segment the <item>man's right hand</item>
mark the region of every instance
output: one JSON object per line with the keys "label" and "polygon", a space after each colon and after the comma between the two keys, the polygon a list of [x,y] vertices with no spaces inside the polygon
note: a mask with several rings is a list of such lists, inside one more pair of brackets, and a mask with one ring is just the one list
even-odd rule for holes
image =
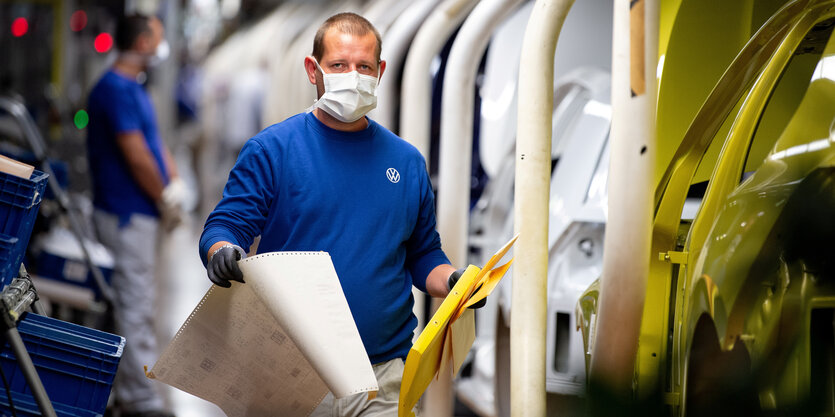
{"label": "man's right hand", "polygon": [[239,246],[229,244],[223,246],[216,250],[209,260],[207,266],[207,273],[210,280],[215,284],[221,287],[229,288],[232,280],[244,283],[242,273],[237,264],[238,260],[245,258],[245,252]]}

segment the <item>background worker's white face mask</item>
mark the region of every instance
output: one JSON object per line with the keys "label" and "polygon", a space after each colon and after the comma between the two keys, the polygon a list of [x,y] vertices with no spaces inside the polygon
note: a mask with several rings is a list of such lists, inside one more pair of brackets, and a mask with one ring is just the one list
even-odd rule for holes
{"label": "background worker's white face mask", "polygon": [[155,50],[154,54],[149,57],[147,63],[148,67],[156,67],[166,60],[167,60],[170,54],[170,46],[167,40],[163,39],[160,43]]}
{"label": "background worker's white face mask", "polygon": [[125,51],[120,53],[121,59],[143,66],[147,68],[152,68],[156,67],[167,59],[170,54],[170,47],[167,40],[163,39],[152,54],[141,53],[133,51]]}
{"label": "background worker's white face mask", "polygon": [[360,74],[356,71],[344,73],[325,73],[315,58],[312,58],[317,68],[322,72],[325,92],[307,111],[311,111],[316,108],[320,108],[338,120],[345,123],[351,123],[358,120],[371,110],[375,108],[377,103],[376,90],[379,80],[379,74],[377,77]]}

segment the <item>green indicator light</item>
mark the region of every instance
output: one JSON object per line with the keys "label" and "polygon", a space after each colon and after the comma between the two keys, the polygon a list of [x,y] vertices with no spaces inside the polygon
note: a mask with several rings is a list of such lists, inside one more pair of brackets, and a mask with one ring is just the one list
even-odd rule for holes
{"label": "green indicator light", "polygon": [[74,117],[74,122],[75,126],[79,129],[83,129],[88,125],[89,121],[89,115],[84,109],[77,111]]}

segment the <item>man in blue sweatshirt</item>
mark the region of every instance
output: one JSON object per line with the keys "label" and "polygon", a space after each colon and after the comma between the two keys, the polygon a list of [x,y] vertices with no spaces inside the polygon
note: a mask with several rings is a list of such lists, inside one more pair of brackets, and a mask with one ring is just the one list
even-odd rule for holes
{"label": "man in blue sweatshirt", "polygon": [[312,415],[338,415],[387,416],[396,415],[404,360],[408,353],[417,321],[413,311],[412,285],[434,297],[445,297],[459,275],[444,254],[435,225],[434,197],[423,157],[414,147],[364,115],[376,106],[376,88],[387,64],[380,59],[381,41],[378,31],[365,19],[351,12],[331,16],[316,32],[312,55],[303,60],[310,84],[317,86],[318,101],[307,111],[263,130],[244,145],[223,192],[223,197],[207,220],[200,241],[200,254],[212,283],[229,288],[231,280],[244,282],[236,261],[244,257],[255,236],[262,236],[257,251],[328,251],[381,388],[376,399],[370,401],[362,394],[335,401],[329,394]]}

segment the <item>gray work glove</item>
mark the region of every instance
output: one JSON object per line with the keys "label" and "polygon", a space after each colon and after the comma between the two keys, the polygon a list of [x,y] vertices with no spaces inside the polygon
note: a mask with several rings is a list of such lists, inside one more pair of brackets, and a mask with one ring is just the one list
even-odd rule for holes
{"label": "gray work glove", "polygon": [[[455,271],[449,276],[448,281],[448,286],[450,290],[452,289],[463,274],[467,268],[462,268]],[[484,307],[486,304],[486,298],[485,298],[468,307],[471,309],[478,309]],[[474,293],[478,291],[477,288]]]}
{"label": "gray work glove", "polygon": [[208,277],[214,284],[225,288],[229,288],[232,280],[244,283],[242,273],[236,262],[245,258],[246,254],[242,248],[236,245],[224,245],[213,253],[207,265],[207,271]]}

